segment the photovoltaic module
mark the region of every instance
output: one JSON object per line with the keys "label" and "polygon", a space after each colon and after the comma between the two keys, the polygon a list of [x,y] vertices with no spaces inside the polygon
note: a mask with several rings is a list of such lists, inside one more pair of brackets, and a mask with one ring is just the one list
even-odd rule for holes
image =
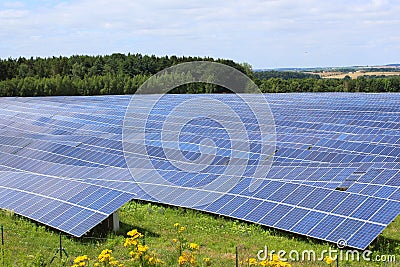
{"label": "photovoltaic module", "polygon": [[[262,136],[262,122],[255,114],[263,114],[264,109],[257,95],[214,94],[196,95],[139,95],[133,104],[130,96],[0,98],[0,208],[12,210],[16,213],[78,237],[86,233],[131,199],[147,200],[214,213],[332,242],[344,242],[350,247],[365,249],[400,212],[400,94],[327,93],[264,94],[273,117],[274,131]],[[224,108],[209,111],[204,102],[220,103]],[[273,146],[264,152],[264,144],[270,136]],[[259,169],[268,159],[272,163]]]}

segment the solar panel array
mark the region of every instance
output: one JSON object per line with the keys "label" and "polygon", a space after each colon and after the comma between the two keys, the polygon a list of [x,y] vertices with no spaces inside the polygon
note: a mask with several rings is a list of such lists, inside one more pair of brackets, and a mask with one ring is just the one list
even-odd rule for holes
{"label": "solar panel array", "polygon": [[[87,98],[50,97],[52,98],[0,98],[0,207],[7,209],[75,236],[81,236],[105,219],[122,205],[134,197],[134,188],[124,190],[122,185],[115,186],[107,181],[111,179],[118,179],[128,172],[124,171],[125,162],[122,151],[121,138],[121,128],[125,107],[117,105],[118,99],[111,103],[111,99],[93,97]],[[107,103],[111,105],[108,109]]]}
{"label": "solar panel array", "polygon": [[[271,94],[266,96],[275,119],[276,131],[276,147],[270,171],[260,180],[249,167],[241,177],[230,174],[238,182],[228,193],[221,190],[202,190],[203,186],[217,179],[226,169],[234,153],[229,135],[219,123],[203,117],[182,125],[178,147],[186,161],[195,161],[208,152],[200,144],[201,140],[209,138],[215,146],[215,157],[208,169],[195,175],[174,169],[162,154],[166,148],[158,140],[164,122],[176,103],[192,97],[187,95],[166,95],[149,117],[139,116],[135,119],[145,120],[148,136],[140,137],[151,149],[129,157],[138,158],[150,155],[155,172],[144,166],[138,175],[143,178],[132,177],[125,161],[122,139],[122,129],[125,113],[130,100],[129,96],[0,98],[0,207],[13,210],[17,213],[76,236],[81,236],[132,198],[156,201],[152,192],[167,192],[164,203],[192,208],[248,221],[332,242],[346,241],[349,247],[365,249],[400,212],[400,94],[387,94],[305,93],[301,94]],[[206,97],[227,103],[235,102],[235,95],[206,95]],[[252,146],[255,150],[245,155],[248,166],[257,165],[257,146]],[[247,119],[248,125],[256,124],[250,110],[242,109],[240,116]],[[176,187],[173,191],[153,178],[156,173]],[[141,106],[156,96],[142,96]],[[255,177],[258,183],[256,190],[249,190]]]}

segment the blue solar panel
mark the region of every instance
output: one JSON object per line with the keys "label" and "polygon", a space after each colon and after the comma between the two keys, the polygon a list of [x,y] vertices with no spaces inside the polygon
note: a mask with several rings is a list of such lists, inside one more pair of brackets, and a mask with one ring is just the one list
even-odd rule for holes
{"label": "blue solar panel", "polygon": [[292,231],[298,233],[308,233],[326,217],[326,214],[318,212],[312,211],[308,213],[302,218],[291,228],[289,228],[291,232]]}
{"label": "blue solar panel", "polygon": [[275,227],[282,229],[290,229],[296,224],[303,218],[306,216],[309,211],[305,209],[293,209],[293,211],[291,212],[287,212],[287,214],[282,217],[274,226]]}
{"label": "blue solar panel", "polygon": [[261,200],[251,199],[246,199],[241,206],[237,207],[237,209],[228,216],[230,216],[241,219],[248,215],[250,212],[258,207],[262,201]]}
{"label": "blue solar panel", "polygon": [[[400,199],[400,121],[398,115],[400,111],[400,94],[339,94],[335,93],[303,94],[274,94],[266,96],[275,121],[276,151],[270,154],[264,153],[260,126],[255,114],[264,107],[257,96],[246,96],[246,104],[234,95],[202,95],[202,100],[217,101],[238,114],[237,118],[227,111],[208,116],[197,116],[196,112],[202,109],[202,101],[180,111],[179,106],[196,99],[196,95],[138,96],[141,101],[134,112],[129,113],[130,96],[59,97],[35,98],[1,98],[0,123],[0,207],[10,209],[20,214],[76,236],[81,236],[132,198],[155,201],[202,210],[245,220],[333,242],[344,238],[350,246],[363,249],[398,215]],[[271,169],[258,172],[258,167],[269,156],[273,158]],[[132,142],[123,144],[123,131],[130,126]],[[204,168],[193,169],[183,163],[205,161]],[[150,162],[130,172],[128,165],[142,163],[144,158],[150,158]],[[167,143],[163,138],[168,134],[178,133],[176,141]],[[158,99],[148,115],[146,105]],[[126,162],[126,151],[137,151],[128,157],[131,161]],[[147,145],[146,150],[140,150],[140,140]],[[157,199],[161,195],[165,195],[165,202]],[[165,128],[168,123],[177,127]],[[240,127],[246,134],[241,136]],[[156,180],[157,175],[164,179]]]}
{"label": "blue solar panel", "polygon": [[316,210],[322,210],[320,211],[330,212],[334,210],[334,209],[350,194],[338,191],[324,191],[328,193],[327,194],[325,198],[321,201],[319,201],[317,205],[315,207]]}
{"label": "blue solar panel", "polygon": [[352,217],[360,219],[367,220],[371,218],[385,203],[386,201],[382,199],[375,198],[369,197],[359,206],[357,208],[351,215]]}
{"label": "blue solar panel", "polygon": [[234,196],[230,195],[226,195],[218,199],[217,200],[206,207],[204,208],[208,211],[211,212],[215,212],[223,206],[234,198]]}
{"label": "blue solar panel", "polygon": [[380,209],[373,215],[372,216],[371,221],[383,224],[388,224],[393,220],[395,219],[398,214],[398,212],[400,208],[400,204],[399,202],[391,201],[387,201],[386,203],[382,205]]}
{"label": "blue solar panel", "polygon": [[354,233],[356,231],[364,224],[364,222],[355,220],[353,219],[346,219],[341,221],[343,222],[339,225],[338,225],[336,229],[329,235],[327,237],[328,240],[342,240],[347,242]]}
{"label": "blue solar panel", "polygon": [[361,244],[371,243],[371,238],[372,236],[376,237],[377,236],[382,232],[385,227],[381,225],[379,225],[368,223],[366,223],[360,227],[358,231],[353,234],[347,241],[347,245],[351,247],[358,247],[360,243]]}
{"label": "blue solar panel", "polygon": [[253,222],[259,222],[266,214],[267,213],[271,211],[277,204],[264,201],[266,202],[262,202],[258,207],[257,205],[257,209],[254,209],[245,216],[244,219]]}
{"label": "blue solar panel", "polygon": [[247,201],[247,199],[243,197],[235,197],[228,202],[215,212],[218,213],[226,215],[229,215],[237,209],[240,205],[246,201]]}
{"label": "blue solar panel", "polygon": [[266,215],[260,220],[259,221],[260,223],[268,226],[272,226],[293,209],[293,207],[285,205],[279,204],[272,209],[267,211],[266,210]]}

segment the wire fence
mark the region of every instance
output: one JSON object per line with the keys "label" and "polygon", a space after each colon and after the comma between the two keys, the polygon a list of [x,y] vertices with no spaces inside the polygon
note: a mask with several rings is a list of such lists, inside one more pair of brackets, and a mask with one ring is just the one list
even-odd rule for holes
{"label": "wire fence", "polygon": [[[70,235],[54,232],[50,235],[43,236],[43,231],[37,231],[8,228],[0,224],[1,240],[1,259],[0,266],[30,266],[34,267],[55,266],[69,266],[73,265],[73,261],[77,256],[84,255],[91,255],[91,258],[95,258],[103,249],[118,248],[123,249],[123,242],[120,242],[125,238],[116,236],[104,238],[98,237],[84,237],[76,238]],[[241,246],[236,248],[235,262],[233,266],[239,267],[248,265],[239,264],[240,257],[243,252]],[[142,241],[144,246],[146,240],[145,233]],[[174,266],[178,266],[176,263]]]}
{"label": "wire fence", "polygon": [[[112,238],[88,237],[75,238],[69,235],[61,233],[53,233],[52,235],[44,237],[42,231],[36,231],[6,228],[0,224],[1,238],[1,266],[36,266],[40,267],[47,266],[71,266],[75,257],[81,255],[93,255],[90,257],[95,257],[101,250],[112,247],[115,248],[119,243],[122,248],[121,239],[117,240]],[[235,254],[232,262],[232,266],[240,267],[245,266],[252,266],[251,262],[243,262],[243,258],[249,258],[242,244],[235,247]],[[147,240],[143,237],[143,243]],[[84,243],[84,246],[76,245]],[[330,266],[339,266],[338,262],[337,264]],[[218,262],[217,263],[213,266],[218,266]]]}
{"label": "wire fence", "polygon": [[[1,259],[0,266],[31,266],[35,267],[54,266],[71,266],[75,257],[82,255],[89,255],[90,258],[95,258],[105,249],[115,249],[121,256],[125,250],[123,243],[125,237],[116,235],[103,238],[101,237],[84,237],[76,238],[66,234],[49,231],[52,234],[43,235],[43,229],[39,228],[33,231],[20,229],[7,228],[0,224],[0,239],[1,237],[0,255]],[[248,262],[243,262],[243,259],[247,258],[252,255],[241,245],[237,245],[232,260],[232,266],[240,267],[247,266],[253,266]],[[337,260],[328,265],[331,266],[363,266],[364,262],[344,262]],[[376,263],[377,265],[367,265],[370,266],[383,266],[387,267],[400,266],[393,258],[391,261]],[[291,264],[294,266],[329,266],[323,262],[310,264],[310,262],[300,262]],[[213,266],[218,266],[218,260],[215,259]],[[143,237],[143,246],[146,239]],[[175,261],[174,266],[178,266]]]}
{"label": "wire fence", "polygon": [[[108,238],[90,237],[84,237],[77,239],[71,236],[62,233],[43,236],[42,230],[35,232],[26,230],[26,231],[19,229],[17,230],[0,226],[1,248],[0,246],[1,266],[70,266],[73,262],[74,257],[90,253],[94,255],[103,249],[109,247]],[[84,243],[86,246],[77,245]]]}
{"label": "wire fence", "polygon": [[[1,266],[31,266],[35,267],[52,266],[71,266],[75,257],[81,255],[86,255],[91,254],[93,258],[104,249],[114,248],[119,246],[123,248],[122,242],[123,238],[118,239],[118,237],[111,238],[91,237],[83,237],[77,238],[60,232],[44,236],[42,231],[37,231],[8,228],[0,224],[1,244]],[[240,263],[240,256],[244,257],[241,245],[235,249],[235,254],[234,267],[248,266]],[[143,246],[147,238],[143,237]]]}

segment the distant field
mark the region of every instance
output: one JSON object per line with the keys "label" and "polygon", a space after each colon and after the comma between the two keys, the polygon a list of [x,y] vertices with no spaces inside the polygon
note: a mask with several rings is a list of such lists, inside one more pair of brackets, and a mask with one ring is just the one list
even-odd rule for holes
{"label": "distant field", "polygon": [[333,72],[313,73],[321,76],[319,77],[326,78],[334,78],[343,79],[344,77],[348,75],[349,76],[353,79],[356,79],[357,77],[364,76],[374,76],[372,75],[379,76],[383,76],[381,75],[389,76],[393,76],[395,75],[400,76],[400,72],[388,71],[389,72],[382,71],[384,72],[369,72],[358,71],[354,72],[350,72],[346,73],[340,72]]}

